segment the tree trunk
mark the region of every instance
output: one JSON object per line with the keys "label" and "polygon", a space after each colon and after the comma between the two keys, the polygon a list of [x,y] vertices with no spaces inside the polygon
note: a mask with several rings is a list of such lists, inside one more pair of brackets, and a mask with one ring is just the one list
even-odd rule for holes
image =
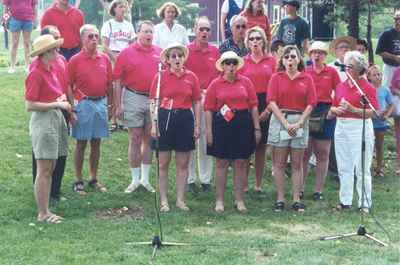
{"label": "tree trunk", "polygon": [[350,14],[349,18],[348,31],[348,35],[358,39],[359,37],[359,0],[348,0],[347,4],[349,9]]}
{"label": "tree trunk", "polygon": [[372,24],[371,26],[372,20],[372,1],[374,0],[369,0],[368,3],[368,16],[367,29],[367,33],[368,51],[368,60],[370,64],[373,64],[374,62],[374,58],[372,38],[371,34],[372,28]]}

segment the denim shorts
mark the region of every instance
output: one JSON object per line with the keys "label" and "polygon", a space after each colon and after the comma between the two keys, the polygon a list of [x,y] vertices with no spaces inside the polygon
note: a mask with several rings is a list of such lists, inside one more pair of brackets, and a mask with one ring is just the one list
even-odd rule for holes
{"label": "denim shorts", "polygon": [[11,17],[9,23],[9,30],[12,32],[17,32],[21,31],[28,32],[32,32],[33,28],[33,21],[24,20],[20,20],[16,19],[13,17]]}

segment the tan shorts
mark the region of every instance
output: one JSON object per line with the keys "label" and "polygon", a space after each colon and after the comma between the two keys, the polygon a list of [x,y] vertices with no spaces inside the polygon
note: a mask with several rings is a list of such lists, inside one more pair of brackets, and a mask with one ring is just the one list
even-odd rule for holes
{"label": "tan shorts", "polygon": [[68,131],[66,123],[61,110],[58,109],[54,110],[50,110],[46,112],[33,112],[30,121],[30,125],[29,125],[32,144],[34,154],[36,159],[43,159],[54,160],[61,156],[66,156],[68,151]]}
{"label": "tan shorts", "polygon": [[123,125],[129,128],[141,128],[151,125],[151,121],[149,99],[147,96],[137,94],[129,90],[124,88],[122,94],[122,95]]}
{"label": "tan shorts", "polygon": [[[303,129],[302,137],[298,137],[287,140],[288,139],[282,139],[282,135],[287,131],[273,113],[271,117],[268,134],[268,144],[277,147],[290,147],[296,149],[303,149],[307,148],[308,143],[309,131],[308,121],[304,124]],[[302,114],[289,114],[286,118],[289,123],[293,123],[297,122],[300,118]]]}

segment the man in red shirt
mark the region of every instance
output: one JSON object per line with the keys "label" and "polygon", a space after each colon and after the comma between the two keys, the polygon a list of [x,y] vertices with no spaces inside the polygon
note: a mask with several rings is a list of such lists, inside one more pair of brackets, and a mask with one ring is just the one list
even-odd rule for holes
{"label": "man in red shirt", "polygon": [[59,29],[64,42],[59,51],[66,59],[68,61],[73,55],[77,54],[80,50],[80,40],[79,29],[83,26],[84,22],[84,17],[83,12],[73,6],[69,5],[68,0],[55,0],[53,5],[48,8],[44,13],[41,20],[40,24],[42,28],[47,25],[54,25]]}
{"label": "man in red shirt", "polygon": [[160,48],[152,44],[153,39],[154,27],[152,21],[144,21],[138,25],[137,41],[123,50],[118,56],[114,70],[113,79],[115,80],[116,96],[116,113],[122,120],[124,125],[128,127],[129,139],[128,155],[131,171],[132,180],[130,185],[126,188],[125,192],[130,193],[134,191],[141,185],[149,191],[155,192],[149,181],[149,173],[151,165],[151,157],[152,155],[150,145],[151,138],[150,134],[151,128],[151,123],[149,101],[149,90],[152,81],[157,72],[157,68],[160,61]]}
{"label": "man in red shirt", "polygon": [[[196,74],[200,82],[200,87],[202,94],[202,103],[204,103],[204,99],[207,87],[211,82],[214,79],[218,76],[218,72],[215,68],[215,63],[218,59],[220,55],[217,47],[208,42],[211,35],[211,25],[209,19],[206,17],[200,17],[195,21],[194,30],[196,36],[195,40],[187,46],[189,53],[188,59],[185,64],[186,68]],[[211,187],[210,182],[211,182],[213,162],[212,157],[207,155],[206,148],[207,147],[205,129],[205,117],[203,108],[203,104],[201,104],[201,113],[200,129],[201,131],[197,146],[198,150],[198,159],[199,177],[203,191],[209,191]],[[195,152],[192,152],[189,167],[188,186],[190,191],[197,192],[197,187],[195,183],[196,177],[196,165]]]}
{"label": "man in red shirt", "polygon": [[98,180],[97,172],[100,155],[100,149],[101,139],[108,137],[108,129],[107,100],[106,95],[112,93],[112,67],[108,56],[97,51],[97,46],[99,42],[99,32],[96,26],[87,24],[82,27],[80,31],[82,38],[83,49],[79,53],[72,57],[68,65],[68,71],[70,88],[68,94],[69,101],[72,103],[77,99],[76,114],[72,120],[72,137],[77,140],[75,155],[75,161],[76,181],[73,186],[74,191],[82,195],[86,194],[82,177],[82,169],[87,141],[90,141],[90,152],[89,171],[90,177],[89,186],[105,193],[107,190]]}

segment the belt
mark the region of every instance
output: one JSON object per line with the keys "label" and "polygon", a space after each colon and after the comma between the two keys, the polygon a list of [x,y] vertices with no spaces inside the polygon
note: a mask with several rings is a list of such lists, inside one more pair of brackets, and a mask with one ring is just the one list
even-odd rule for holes
{"label": "belt", "polygon": [[287,110],[281,110],[281,112],[287,115],[299,114],[303,114],[302,113],[301,111]]}
{"label": "belt", "polygon": [[168,109],[160,107],[160,110],[169,112],[175,114],[188,111],[191,111],[191,109],[180,108],[172,109]]}
{"label": "belt", "polygon": [[94,101],[98,101],[103,99],[106,97],[104,96],[99,96],[95,97],[89,96],[85,96],[83,99]]}
{"label": "belt", "polygon": [[125,87],[126,89],[133,93],[144,96],[148,97],[149,95],[149,93],[148,92],[140,91],[134,89],[129,87]]}

